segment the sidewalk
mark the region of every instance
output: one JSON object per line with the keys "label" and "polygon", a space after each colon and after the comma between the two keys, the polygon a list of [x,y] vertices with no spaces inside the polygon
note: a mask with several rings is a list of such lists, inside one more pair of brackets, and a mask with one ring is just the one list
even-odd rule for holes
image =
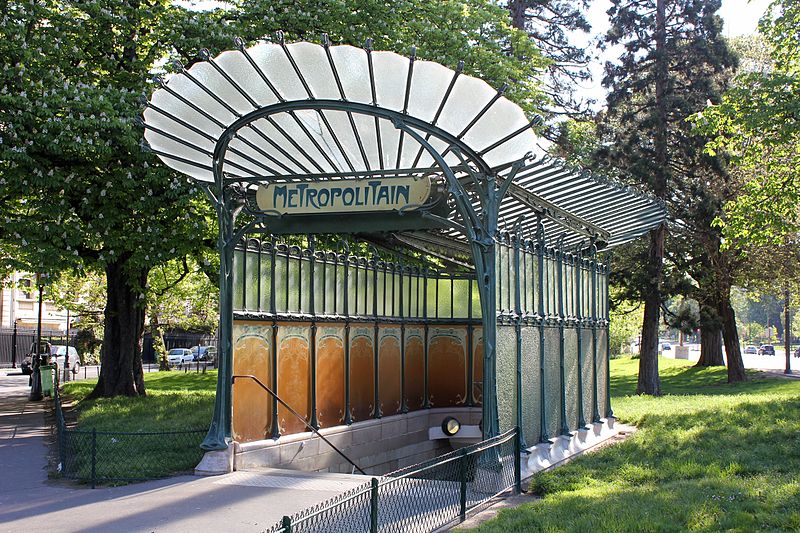
{"label": "sidewalk", "polygon": [[47,472],[43,402],[28,402],[28,376],[9,374],[9,369],[0,370],[0,479],[0,532],[105,532],[109,531],[186,532],[220,531],[233,532],[254,532],[266,530],[286,515],[291,515],[367,481],[369,477],[268,470],[253,472],[236,472],[223,476],[203,478],[188,475],[144,483],[94,489],[61,481],[48,481]]}

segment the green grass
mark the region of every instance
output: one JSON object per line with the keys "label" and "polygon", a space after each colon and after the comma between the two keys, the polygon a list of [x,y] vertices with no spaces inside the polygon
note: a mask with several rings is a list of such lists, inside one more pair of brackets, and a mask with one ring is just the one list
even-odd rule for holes
{"label": "green grass", "polygon": [[63,395],[78,402],[79,415],[78,424],[79,428],[113,431],[169,431],[173,430],[207,428],[212,415],[217,375],[216,370],[203,373],[164,372],[144,373],[147,396],[134,398],[122,397],[88,400],[84,399],[95,386],[96,381],[75,381],[64,384]]}
{"label": "green grass", "polygon": [[753,374],[746,384],[726,385],[725,369],[694,369],[685,361],[660,359],[663,396],[658,398],[634,396],[639,361],[627,358],[611,361],[613,410],[620,421],[639,426],[639,431],[623,442],[578,459],[562,467],[535,476],[529,488],[542,499],[515,509],[504,510],[496,519],[479,527],[478,532],[541,531],[752,531],[757,530],[800,531],[800,381],[768,378]]}
{"label": "green grass", "polygon": [[[96,382],[80,381],[64,384],[63,397],[76,401],[78,410],[77,431],[68,431],[65,440],[66,457],[63,473],[69,477],[85,480],[91,479],[92,430],[96,430],[95,455],[95,475],[99,480],[114,481],[157,478],[191,470],[203,456],[199,446],[211,419],[217,375],[216,371],[205,373],[162,372],[145,374],[147,396],[134,398],[124,397],[85,400]],[[179,432],[187,430],[201,430],[188,433],[152,434],[166,432]]]}

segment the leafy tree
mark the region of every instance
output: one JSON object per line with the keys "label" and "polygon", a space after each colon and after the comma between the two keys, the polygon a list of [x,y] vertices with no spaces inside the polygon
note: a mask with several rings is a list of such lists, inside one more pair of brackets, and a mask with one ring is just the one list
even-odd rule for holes
{"label": "leafy tree", "polygon": [[42,0],[0,0],[0,59],[0,252],[0,269],[54,272],[67,269],[104,274],[106,283],[101,376],[92,396],[135,395],[145,394],[141,362],[141,338],[145,326],[146,288],[152,269],[190,255],[197,256],[213,231],[209,207],[192,183],[140,149],[142,131],[136,124],[141,96],[153,92],[152,74],[164,71],[172,57],[191,64],[201,46],[215,52],[231,47],[234,34],[253,41],[283,28],[288,39],[317,38],[326,30],[334,41],[361,45],[367,37],[375,37],[375,48],[407,52],[410,44],[420,45],[420,57],[455,66],[459,59],[466,59],[466,70],[498,86],[512,80],[509,95],[531,113],[541,111],[543,98],[536,75],[545,61],[525,33],[512,29],[506,10],[486,0],[407,1],[270,1],[244,0],[231,8],[199,13],[187,11],[164,0],[96,0],[89,2]]}
{"label": "leafy tree", "polygon": [[150,91],[151,72],[173,49],[161,38],[175,18],[195,16],[166,2],[113,1],[73,2],[9,0],[0,4],[3,20],[0,52],[4,64],[0,76],[0,191],[2,224],[0,242],[14,253],[4,255],[2,269],[24,268],[52,272],[65,269],[105,274],[106,298],[100,379],[93,396],[145,394],[141,363],[141,337],[144,325],[145,285],[151,267],[193,251],[209,229],[204,207],[190,181],[159,164],[140,148],[141,131],[134,123],[140,111],[139,96]]}
{"label": "leafy tree", "polygon": [[800,78],[800,3],[796,0],[776,0],[758,25],[768,48],[770,61],[761,63],[740,75],[718,104],[710,106],[694,118],[700,129],[714,136],[707,149],[712,153],[724,151],[747,173],[743,189],[736,199],[727,204],[725,216],[720,219],[724,234],[731,246],[744,242],[760,244],[781,244],[786,236],[796,234],[800,226],[797,207],[800,202],[800,153],[796,148],[800,143]]}
{"label": "leafy tree", "polygon": [[591,58],[584,47],[574,43],[575,34],[580,32],[588,33],[591,28],[583,12],[588,8],[589,0],[509,0],[507,3],[513,26],[527,32],[530,38],[537,46],[548,60],[544,82],[544,89],[551,104],[547,109],[553,114],[566,114],[572,116],[585,116],[588,112],[588,106],[591,102],[578,97],[576,93],[580,84],[592,78],[587,66]]}
{"label": "leafy tree", "polygon": [[[707,259],[720,239],[708,230],[719,200],[715,189],[726,180],[720,161],[702,155],[704,140],[693,134],[686,118],[704,106],[707,99],[720,93],[726,72],[734,63],[721,35],[721,20],[716,15],[720,1],[612,0],[611,24],[603,46],[624,46],[619,61],[606,64],[604,85],[609,88],[608,108],[600,127],[602,147],[598,153],[598,166],[607,172],[631,175],[635,181],[646,184],[653,194],[665,201],[675,230],[666,248],[666,230],[663,226],[651,232],[648,250],[639,249],[637,259],[645,267],[629,271],[627,287],[645,303],[642,336],[638,393],[660,394],[657,357],[658,335],[662,303],[669,294],[687,293],[687,284],[697,284],[706,278],[707,292],[716,296],[712,303],[726,332],[726,346],[729,353],[739,353],[734,316],[728,299],[731,283],[726,257],[714,262]],[[744,379],[740,355],[729,368],[729,380]]]}

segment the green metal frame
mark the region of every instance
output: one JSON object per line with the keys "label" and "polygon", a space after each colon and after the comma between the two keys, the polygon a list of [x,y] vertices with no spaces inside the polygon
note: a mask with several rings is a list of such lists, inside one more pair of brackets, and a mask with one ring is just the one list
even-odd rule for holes
{"label": "green metal frame", "polygon": [[[204,188],[216,209],[219,222],[220,286],[219,371],[214,412],[208,434],[201,447],[206,450],[222,450],[227,448],[231,440],[232,350],[233,307],[232,264],[234,248],[246,233],[259,230],[268,232],[274,217],[260,214],[248,206],[247,184],[253,180],[248,177],[228,176],[225,171],[226,154],[238,131],[256,121],[276,114],[307,110],[328,110],[367,115],[391,121],[397,129],[417,142],[434,159],[446,181],[448,192],[462,223],[429,214],[429,223],[438,227],[447,224],[461,231],[469,242],[475,267],[482,311],[484,355],[483,390],[483,427],[484,439],[500,434],[496,394],[496,336],[495,237],[497,233],[499,207],[515,176],[524,165],[525,160],[513,163],[499,186],[494,172],[475,151],[459,138],[433,125],[409,115],[372,105],[344,101],[324,100],[306,100],[279,103],[259,109],[241,117],[228,126],[217,142],[213,154],[214,187]],[[448,149],[457,155],[472,181],[472,191],[479,199],[479,206],[473,205],[467,190],[443,156],[428,140],[432,137],[445,141]],[[335,229],[338,233],[363,231],[364,226],[355,215]],[[237,216],[245,208],[252,221],[241,227],[236,227]],[[397,228],[407,225],[405,215],[397,214]],[[273,416],[273,435],[277,434],[277,416]],[[284,225],[292,218],[282,217]],[[303,176],[284,176],[302,180]],[[288,223],[290,229],[299,228]],[[384,215],[384,221],[392,216]],[[277,367],[273,363],[273,375]],[[375,170],[368,175],[376,176]]]}

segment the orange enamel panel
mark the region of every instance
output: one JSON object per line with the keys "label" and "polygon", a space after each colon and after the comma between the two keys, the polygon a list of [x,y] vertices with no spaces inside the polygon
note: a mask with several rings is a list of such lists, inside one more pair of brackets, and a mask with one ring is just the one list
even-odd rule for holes
{"label": "orange enamel panel", "polygon": [[405,379],[405,394],[407,406],[410,411],[421,409],[424,404],[424,327],[407,326],[405,332],[405,362],[406,366]]}
{"label": "orange enamel panel", "polygon": [[379,393],[380,409],[383,416],[387,416],[399,413],[401,409],[401,364],[400,341],[401,330],[399,327],[383,326],[379,330],[380,337],[379,346]]}
{"label": "orange enamel panel", "polygon": [[374,328],[369,326],[366,327],[352,327],[350,334],[350,392],[351,414],[353,421],[365,420],[371,418],[374,410],[374,346],[373,342]]}
{"label": "orange enamel panel", "polygon": [[[280,324],[277,337],[278,353],[278,394],[283,400],[303,417],[309,421],[310,405],[310,358],[309,347],[310,329],[309,325],[295,324]],[[281,434],[289,434],[307,431],[306,426],[283,406],[279,404],[278,411],[279,423]]]}
{"label": "orange enamel panel", "polygon": [[429,329],[429,396],[432,407],[442,407],[465,404],[467,391],[466,376],[466,327],[437,327]]}
{"label": "orange enamel panel", "polygon": [[[270,368],[271,356],[272,326],[271,322],[236,321],[233,327],[233,373],[237,375],[254,375],[266,385],[271,387],[271,373]],[[239,442],[248,442],[265,439],[271,427],[271,397],[254,382],[248,379],[238,379],[233,386],[232,397],[232,429],[234,439]]]}
{"label": "orange enamel panel", "polygon": [[316,352],[317,362],[316,366],[317,374],[317,416],[320,427],[328,427],[343,424],[345,404],[344,325],[326,325],[317,327],[316,341],[317,345]]}

